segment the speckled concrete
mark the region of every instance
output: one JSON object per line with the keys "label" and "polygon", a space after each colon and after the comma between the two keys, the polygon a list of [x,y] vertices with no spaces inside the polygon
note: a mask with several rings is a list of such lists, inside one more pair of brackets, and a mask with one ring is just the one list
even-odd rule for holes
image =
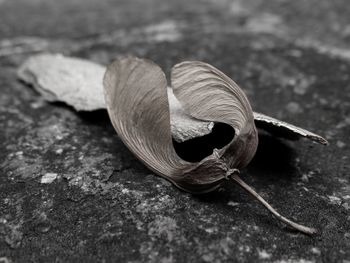
{"label": "speckled concrete", "polygon": [[[0,203],[0,262],[233,262],[350,262],[350,183],[349,166],[350,144],[350,6],[347,0],[250,1],[188,1],[152,0],[148,1],[48,0],[0,0]],[[271,115],[324,135],[331,143],[327,148],[305,141],[290,142],[274,139],[267,135],[262,136],[256,158],[243,173],[243,178],[283,214],[299,222],[319,228],[320,234],[315,237],[309,237],[292,231],[280,224],[236,185],[229,183],[214,193],[201,196],[194,196],[183,192],[156,176],[136,160],[117,137],[105,112],[79,113],[64,105],[46,103],[32,90],[16,80],[16,69],[30,55],[41,51],[59,52],[106,64],[118,55],[129,54],[150,58],[162,66],[168,74],[172,65],[182,60],[195,59],[209,62],[231,76],[247,93],[255,110]]]}

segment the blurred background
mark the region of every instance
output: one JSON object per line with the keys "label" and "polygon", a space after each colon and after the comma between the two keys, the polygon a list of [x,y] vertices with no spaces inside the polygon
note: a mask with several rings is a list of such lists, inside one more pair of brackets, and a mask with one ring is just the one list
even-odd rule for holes
{"label": "blurred background", "polygon": [[[270,104],[266,108],[262,102],[253,106],[277,117],[284,117],[280,109],[286,106],[289,111],[301,113],[302,109],[294,101],[301,96],[318,97],[314,92],[307,92],[309,86],[323,86],[326,82],[318,82],[313,73],[315,67],[324,71],[323,77],[334,74],[328,63],[319,60],[312,54],[323,54],[342,59],[350,60],[350,52],[348,48],[350,40],[349,6],[345,0],[327,1],[290,1],[276,0],[267,2],[258,0],[236,1],[229,0],[211,1],[204,0],[188,1],[112,1],[76,0],[70,1],[10,0],[2,0],[0,4],[0,58],[5,58],[12,54],[42,52],[46,51],[63,53],[67,55],[83,57],[105,65],[119,55],[131,54],[152,59],[161,65],[168,73],[171,66],[182,60],[202,60],[220,68],[242,86],[252,98],[253,103],[266,93],[271,94],[281,93],[280,97],[269,96]],[[290,91],[295,98],[290,99]],[[325,92],[334,92],[333,88]]]}

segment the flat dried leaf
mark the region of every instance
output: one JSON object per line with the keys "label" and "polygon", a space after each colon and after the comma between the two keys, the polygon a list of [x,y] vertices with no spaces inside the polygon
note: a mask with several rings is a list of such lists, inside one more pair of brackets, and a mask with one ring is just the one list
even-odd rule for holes
{"label": "flat dried leaf", "polygon": [[191,116],[187,113],[185,111],[176,97],[174,96],[172,88],[168,87],[167,90],[169,105],[170,109],[171,125],[171,132],[174,139],[178,142],[184,142],[190,139],[203,136],[211,133],[214,125],[214,123],[197,119]]}
{"label": "flat dried leaf", "polygon": [[105,104],[103,96],[102,81],[105,70],[105,67],[89,61],[77,58],[64,57],[58,54],[40,54],[30,58],[19,68],[18,73],[19,78],[27,83],[31,84],[46,100],[64,102],[79,111],[90,111],[105,108]]}

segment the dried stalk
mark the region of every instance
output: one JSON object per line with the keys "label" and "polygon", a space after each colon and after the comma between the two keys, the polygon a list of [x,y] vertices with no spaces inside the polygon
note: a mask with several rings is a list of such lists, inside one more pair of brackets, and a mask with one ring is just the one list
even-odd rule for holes
{"label": "dried stalk", "polygon": [[268,209],[276,218],[292,228],[305,234],[309,235],[313,235],[317,233],[317,230],[313,228],[307,227],[294,222],[281,215],[266,201],[253,189],[248,185],[240,178],[238,174],[232,174],[231,176],[232,180],[236,182],[239,185],[255,199]]}

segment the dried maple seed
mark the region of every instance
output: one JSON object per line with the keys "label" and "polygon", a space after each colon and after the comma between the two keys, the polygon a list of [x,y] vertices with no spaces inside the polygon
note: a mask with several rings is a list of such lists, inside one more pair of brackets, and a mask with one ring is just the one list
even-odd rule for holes
{"label": "dried maple seed", "polygon": [[[17,74],[20,79],[29,84],[42,95],[45,100],[63,102],[71,106],[78,111],[92,111],[106,108],[103,94],[102,79],[106,69],[101,65],[84,59],[64,56],[61,54],[55,54],[43,53],[29,57],[19,68]],[[169,102],[171,121],[171,133],[175,142],[180,143],[210,134],[211,138],[216,132],[215,127],[220,129],[223,127],[209,121],[205,121],[194,118],[185,112],[180,103],[174,95],[172,88],[168,87],[167,92]],[[265,115],[263,114],[254,112],[254,119],[256,127],[266,130],[276,136],[283,137],[287,139],[298,139],[304,137],[322,144],[327,144],[326,140],[320,136],[301,128]],[[208,148],[209,144],[204,146]]]}
{"label": "dried maple seed", "polygon": [[263,205],[280,220],[295,229],[307,234],[313,234],[317,230],[294,223],[280,215],[250,187],[244,183],[238,175],[238,171],[249,163],[255,154],[258,143],[258,135],[254,120],[254,115],[247,97],[234,81],[217,69],[203,62],[183,62],[173,67],[171,77],[173,92],[187,113],[196,119],[229,125],[234,129],[234,137],[228,144],[219,149],[214,149],[213,153],[198,162],[188,162],[179,157],[173,146],[170,123],[170,115],[167,91],[167,81],[165,75],[159,66],[150,61],[133,57],[127,57],[115,61],[109,65],[104,77],[104,90],[107,108],[111,121],[120,138],[133,153],[151,170],[170,181],[178,187],[192,193],[203,193],[213,191],[229,178],[237,183]]}

